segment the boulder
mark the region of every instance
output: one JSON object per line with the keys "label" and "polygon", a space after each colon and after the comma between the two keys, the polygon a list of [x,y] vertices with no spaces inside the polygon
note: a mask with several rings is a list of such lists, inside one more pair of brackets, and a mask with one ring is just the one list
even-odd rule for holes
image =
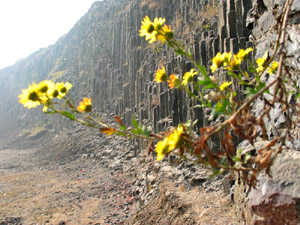
{"label": "boulder", "polygon": [[262,174],[258,176],[258,185],[250,190],[249,192],[245,191],[247,187],[241,182],[236,182],[235,187],[234,198],[236,205],[239,219],[246,224],[252,225],[259,224],[263,225],[286,224],[295,224],[300,223],[300,152],[292,150],[285,150],[277,156],[271,168],[271,173],[272,177]]}

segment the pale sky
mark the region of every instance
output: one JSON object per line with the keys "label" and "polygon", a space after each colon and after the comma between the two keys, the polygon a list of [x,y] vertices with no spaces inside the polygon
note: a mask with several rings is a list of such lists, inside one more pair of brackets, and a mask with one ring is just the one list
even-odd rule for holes
{"label": "pale sky", "polygon": [[75,24],[88,10],[96,0],[0,0],[0,69],[13,64],[17,61],[28,56],[39,49],[47,47],[54,44],[60,37],[67,33]]}

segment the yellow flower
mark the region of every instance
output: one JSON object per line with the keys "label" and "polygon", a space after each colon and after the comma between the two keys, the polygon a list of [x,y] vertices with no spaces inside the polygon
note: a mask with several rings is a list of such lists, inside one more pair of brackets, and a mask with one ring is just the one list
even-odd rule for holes
{"label": "yellow flower", "polygon": [[220,68],[223,64],[223,63],[221,59],[222,54],[219,52],[218,52],[216,56],[212,59],[212,63],[213,63],[211,67],[210,68],[213,74],[218,68]]}
{"label": "yellow flower", "polygon": [[258,67],[256,69],[257,72],[260,73],[263,71],[265,66],[266,66],[268,59],[268,52],[267,50],[262,58],[258,58],[256,61]]}
{"label": "yellow flower", "polygon": [[223,66],[227,66],[227,63],[231,60],[232,56],[231,52],[224,52],[221,56],[221,61],[222,59]]}
{"label": "yellow flower", "polygon": [[165,155],[166,154],[179,147],[183,131],[183,127],[181,126],[180,126],[176,128],[173,133],[172,133],[162,141],[160,141],[158,142],[156,147],[157,159],[159,161],[163,159]]}
{"label": "yellow flower", "polygon": [[163,65],[162,68],[158,69],[156,72],[154,80],[155,82],[159,83],[164,81],[167,80],[167,75],[165,71],[165,67]]}
{"label": "yellow flower", "polygon": [[140,33],[139,34],[141,37],[146,36],[146,37],[154,32],[154,26],[152,22],[151,21],[148,16],[145,16],[144,20],[143,18],[141,29],[139,31]]}
{"label": "yellow flower", "polygon": [[41,102],[40,93],[39,93],[37,84],[33,83],[32,85],[28,85],[30,86],[26,89],[23,89],[21,94],[17,97],[21,100],[18,101],[25,106],[23,107],[32,108],[33,108],[41,104]]}
{"label": "yellow flower", "polygon": [[53,93],[55,90],[55,85],[52,81],[48,80],[44,80],[46,81],[42,81],[38,84],[37,85],[37,89],[39,93],[41,101],[43,104],[48,101],[48,100],[53,98]]}
{"label": "yellow flower", "polygon": [[189,70],[191,71],[185,73],[183,77],[182,85],[186,86],[188,83],[192,81],[194,74],[195,76],[198,72],[193,69]]}
{"label": "yellow flower", "polygon": [[147,42],[149,39],[149,43],[152,43],[156,41],[156,36],[157,32],[155,31],[155,27],[153,23],[151,21],[147,15],[143,20],[142,23],[141,29],[139,31],[139,36],[143,37],[144,35]]}
{"label": "yellow flower", "polygon": [[[58,91],[57,96],[57,98],[62,99],[67,93],[71,88],[72,86],[73,85],[68,82],[65,83],[63,82],[59,83],[57,83],[56,86],[56,90]],[[54,94],[55,90],[53,93],[53,97],[56,93],[55,92]]]}
{"label": "yellow flower", "polygon": [[156,17],[153,22],[150,20],[148,16],[145,16],[144,20],[143,18],[141,29],[139,30],[139,34],[141,37],[145,36],[146,42],[147,40],[150,44],[158,40],[162,41],[163,43],[172,38],[173,38],[173,32],[171,31],[171,27],[166,25],[162,26],[165,22],[165,18],[161,18],[161,17],[158,18]]}
{"label": "yellow flower", "polygon": [[229,53],[226,52],[222,54],[220,52],[212,59],[212,63],[213,63],[211,67],[210,68],[213,74],[218,68],[219,68],[223,66],[227,66],[227,64],[231,59],[232,55],[229,51]]}
{"label": "yellow flower", "polygon": [[176,85],[180,83],[180,79],[174,74],[172,74],[169,76],[169,80],[167,81],[168,83],[168,85],[170,88],[171,89],[175,88]]}
{"label": "yellow flower", "polygon": [[165,20],[165,18],[160,18],[162,17],[158,18],[156,17],[153,22],[154,29],[157,31],[161,29],[163,24],[164,24]]}
{"label": "yellow flower", "polygon": [[168,136],[168,140],[169,150],[167,151],[171,151],[176,148],[177,148],[181,139],[181,136],[183,132],[183,128],[184,127],[180,126],[176,128],[173,133]]}
{"label": "yellow flower", "polygon": [[42,93],[49,93],[47,92],[51,91],[51,89],[54,89],[54,83],[52,81],[48,80],[43,80],[45,81],[41,81],[38,85],[38,91]]}
{"label": "yellow flower", "polygon": [[92,111],[91,98],[83,98],[83,101],[80,102],[78,107],[77,108],[78,111],[83,112],[90,112]]}
{"label": "yellow flower", "polygon": [[228,67],[224,68],[227,70],[238,70],[241,63],[242,62],[241,59],[240,59],[235,56],[234,56],[232,60],[228,63]]}
{"label": "yellow flower", "polygon": [[164,43],[168,40],[172,39],[173,37],[173,32],[171,30],[171,26],[169,26],[165,24],[162,28],[162,30],[160,31],[158,31],[157,36],[156,36],[158,40],[159,40],[163,43]]}
{"label": "yellow flower", "polygon": [[47,112],[48,108],[49,107],[45,106],[43,108],[43,112]]}
{"label": "yellow flower", "polygon": [[241,60],[241,61],[245,60],[250,52],[254,50],[253,49],[252,47],[248,48],[246,50],[242,49],[240,49],[238,53],[236,55],[237,59]]}
{"label": "yellow flower", "polygon": [[219,88],[221,90],[219,91],[224,91],[226,88],[232,84],[232,82],[231,82],[226,81],[222,83]]}
{"label": "yellow flower", "polygon": [[169,147],[168,143],[168,139],[166,137],[163,141],[159,141],[157,144],[156,149],[157,157],[157,161],[159,161],[163,159],[165,154],[168,152]]}
{"label": "yellow flower", "polygon": [[279,63],[275,61],[274,60],[269,68],[268,66],[268,73],[271,74],[275,74],[277,71],[279,64]]}

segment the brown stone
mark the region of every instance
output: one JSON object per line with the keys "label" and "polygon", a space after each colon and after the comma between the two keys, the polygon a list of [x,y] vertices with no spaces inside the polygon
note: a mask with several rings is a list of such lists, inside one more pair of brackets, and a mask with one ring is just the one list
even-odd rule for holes
{"label": "brown stone", "polygon": [[250,225],[272,225],[291,224],[289,225],[297,224],[297,213],[295,207],[295,203],[290,195],[287,195],[279,193],[267,193],[263,196],[261,191],[253,191],[248,198],[247,206],[250,213],[251,217],[247,218],[245,222]]}

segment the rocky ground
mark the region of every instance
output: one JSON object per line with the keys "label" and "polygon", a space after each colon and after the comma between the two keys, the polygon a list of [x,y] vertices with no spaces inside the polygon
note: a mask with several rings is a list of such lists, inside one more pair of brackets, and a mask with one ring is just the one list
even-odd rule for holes
{"label": "rocky ground", "polygon": [[135,155],[133,142],[127,141],[112,137],[104,138],[81,127],[75,125],[73,129],[65,130],[59,135],[46,131],[32,135],[21,135],[20,131],[5,136],[0,145],[0,225],[15,224],[171,224],[239,224],[236,219],[233,206],[229,196],[224,194],[222,190],[222,179],[218,178],[211,179],[208,170],[187,163],[176,165],[171,165],[167,162],[157,162],[143,152]]}

